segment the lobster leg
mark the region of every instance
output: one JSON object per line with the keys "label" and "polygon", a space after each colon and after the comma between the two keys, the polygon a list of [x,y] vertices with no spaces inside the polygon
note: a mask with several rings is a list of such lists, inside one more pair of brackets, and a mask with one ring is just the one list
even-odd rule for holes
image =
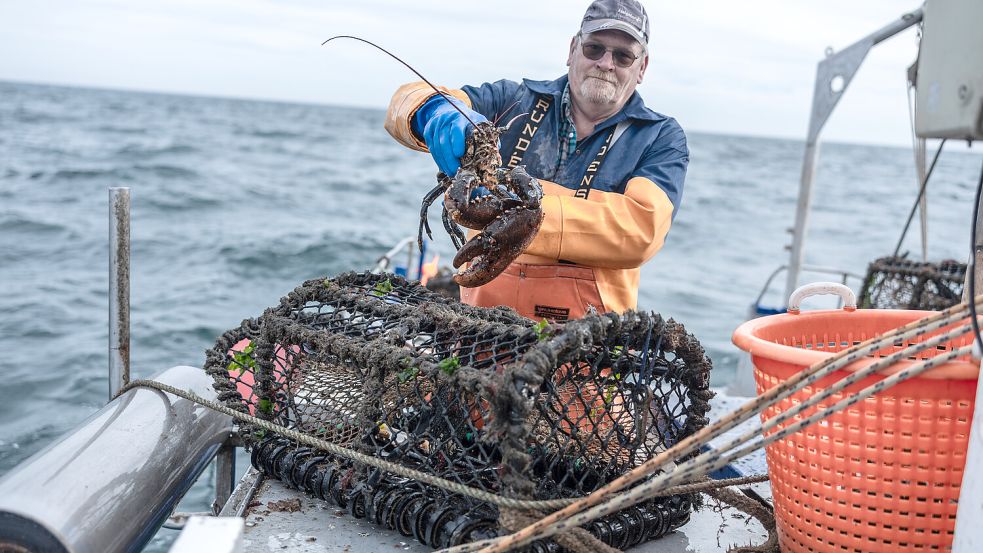
{"label": "lobster leg", "polygon": [[423,199],[420,216],[420,224],[418,232],[418,246],[422,251],[423,245],[423,234],[425,230],[428,237],[432,240],[432,232],[428,220],[428,209],[436,199],[443,193],[445,188],[443,184],[440,184],[428,192]]}
{"label": "lobster leg", "polygon": [[446,231],[447,231],[451,238],[456,250],[460,250],[466,240],[466,236],[460,228],[451,218],[448,211],[445,207],[442,213],[442,220]]}

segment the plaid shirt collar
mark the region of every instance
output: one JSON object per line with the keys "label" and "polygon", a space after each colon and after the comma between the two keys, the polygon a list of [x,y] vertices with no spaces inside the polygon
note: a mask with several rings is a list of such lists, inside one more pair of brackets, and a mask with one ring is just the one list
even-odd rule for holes
{"label": "plaid shirt collar", "polygon": [[577,133],[572,114],[571,107],[569,83],[564,88],[561,100],[561,108],[563,116],[560,123],[559,132],[560,140],[559,165],[562,166],[571,154],[576,150],[577,138]]}

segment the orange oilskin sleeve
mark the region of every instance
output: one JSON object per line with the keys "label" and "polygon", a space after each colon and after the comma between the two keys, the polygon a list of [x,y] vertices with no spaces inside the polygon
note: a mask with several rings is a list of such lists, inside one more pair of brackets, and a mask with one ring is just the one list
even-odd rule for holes
{"label": "orange oilskin sleeve", "polygon": [[[462,300],[472,305],[492,306],[502,304],[515,308],[523,315],[538,320],[544,316],[536,310],[541,307],[547,315],[554,306],[569,310],[570,318],[580,317],[590,304],[604,311],[622,312],[636,307],[641,265],[661,249],[671,223],[673,205],[663,190],[648,178],[636,177],[629,180],[624,194],[592,190],[587,199],[574,197],[575,191],[549,181],[539,180],[545,193],[543,200],[544,221],[534,241],[502,275],[483,287],[471,290],[462,289]],[[590,288],[596,286],[597,301],[590,299]],[[577,265],[560,264],[560,260]]]}
{"label": "orange oilskin sleeve", "polygon": [[542,258],[567,261],[581,265],[611,269],[630,269],[639,267],[656,254],[663,245],[672,220],[673,206],[667,194],[655,183],[645,177],[632,177],[627,183],[623,194],[592,189],[587,199],[575,197],[573,190],[548,181],[540,180],[544,193],[543,203],[544,221],[538,235],[524,253]]}
{"label": "orange oilskin sleeve", "polygon": [[[388,108],[385,124],[385,128],[394,139],[408,148],[420,151],[428,151],[425,143],[413,133],[411,123],[416,111],[431,97],[438,93],[426,83],[421,81],[404,84],[394,93]],[[443,87],[436,87],[443,93],[462,101],[468,108],[472,107],[470,99],[463,90],[451,89]]]}

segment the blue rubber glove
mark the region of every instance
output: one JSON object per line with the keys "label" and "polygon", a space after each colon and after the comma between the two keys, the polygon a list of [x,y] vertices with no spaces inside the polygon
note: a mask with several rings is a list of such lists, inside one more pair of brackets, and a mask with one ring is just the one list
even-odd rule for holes
{"label": "blue rubber glove", "polygon": [[451,177],[455,175],[460,166],[460,157],[464,155],[466,138],[472,127],[471,122],[451,105],[451,100],[476,124],[487,120],[483,115],[468,108],[457,99],[449,100],[445,96],[437,95],[427,100],[415,113],[412,123],[412,130],[424,140],[440,171]]}

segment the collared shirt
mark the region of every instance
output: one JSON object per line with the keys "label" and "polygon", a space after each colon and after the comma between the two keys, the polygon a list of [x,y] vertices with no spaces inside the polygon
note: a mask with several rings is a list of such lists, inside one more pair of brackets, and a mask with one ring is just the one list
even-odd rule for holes
{"label": "collared shirt", "polygon": [[[561,168],[569,156],[575,152],[577,143],[577,132],[575,124],[573,120],[570,96],[569,83],[564,89],[561,100],[561,107],[563,115],[560,124],[559,134],[560,138],[560,147],[557,171]],[[564,143],[563,137],[566,139]]]}

